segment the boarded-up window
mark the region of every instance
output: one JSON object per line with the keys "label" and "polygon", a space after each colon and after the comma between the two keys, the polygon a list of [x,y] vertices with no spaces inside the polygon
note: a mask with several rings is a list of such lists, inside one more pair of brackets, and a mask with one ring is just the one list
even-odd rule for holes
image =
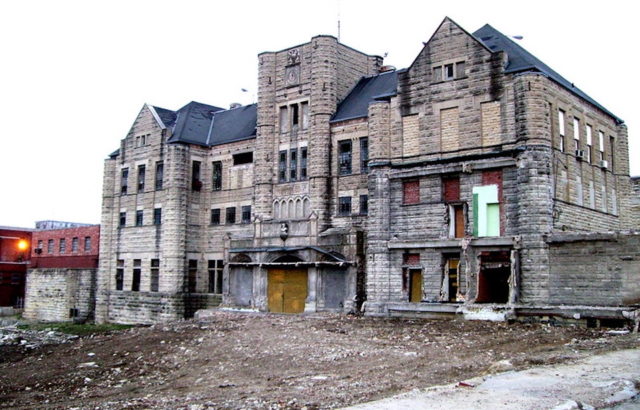
{"label": "boarded-up window", "polygon": [[420,254],[418,253],[407,253],[403,254],[403,264],[405,265],[416,266],[420,265]]}
{"label": "boarded-up window", "polygon": [[457,62],[455,66],[456,71],[456,75],[455,76],[457,79],[465,77],[465,62],[463,61],[461,62]]}
{"label": "boarded-up window", "polygon": [[284,133],[288,131],[288,120],[287,107],[281,107],[280,110],[279,122],[280,128],[280,133]]}
{"label": "boarded-up window", "polygon": [[305,130],[309,128],[309,105],[306,101],[301,104],[302,110],[302,129]]}
{"label": "boarded-up window", "polygon": [[433,68],[433,82],[438,82],[442,81],[442,66],[438,66]]}
{"label": "boarded-up window", "polygon": [[498,100],[493,102],[488,102],[481,104],[482,143],[483,146],[488,146],[497,145],[501,143],[500,133],[501,129],[500,124],[501,109]]}
{"label": "boarded-up window", "polygon": [[453,108],[440,110],[441,151],[454,151],[458,149],[459,145],[458,141],[459,133],[459,110],[457,106]]}
{"label": "boarded-up window", "polygon": [[420,187],[418,179],[413,181],[407,181],[403,182],[403,204],[416,204],[420,202]]}
{"label": "boarded-up window", "polygon": [[445,202],[460,201],[460,182],[459,177],[449,177],[443,178],[443,199]]}
{"label": "boarded-up window", "polygon": [[582,180],[580,175],[576,176],[576,184],[575,188],[576,194],[576,203],[581,206],[583,205],[583,193]]}
{"label": "boarded-up window", "polygon": [[403,156],[411,156],[420,154],[419,132],[419,128],[418,115],[402,116],[403,137]]}
{"label": "boarded-up window", "polygon": [[487,185],[485,186],[477,186],[473,188],[473,232],[474,236],[482,237],[489,236],[500,236],[500,215],[498,195],[498,185]]}

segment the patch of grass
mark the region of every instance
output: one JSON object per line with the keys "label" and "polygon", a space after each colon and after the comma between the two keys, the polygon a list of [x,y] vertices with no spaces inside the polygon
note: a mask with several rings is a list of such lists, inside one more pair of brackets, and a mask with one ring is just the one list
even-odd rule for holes
{"label": "patch of grass", "polygon": [[83,336],[94,334],[105,333],[113,331],[119,331],[131,328],[134,325],[114,324],[79,324],[73,323],[62,322],[58,323],[44,323],[22,324],[17,327],[26,330],[36,330],[40,331],[51,330],[68,334]]}

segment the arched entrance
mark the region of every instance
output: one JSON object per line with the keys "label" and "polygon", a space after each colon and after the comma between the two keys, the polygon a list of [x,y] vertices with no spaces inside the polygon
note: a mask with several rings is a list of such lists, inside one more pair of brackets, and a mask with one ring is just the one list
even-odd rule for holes
{"label": "arched entrance", "polygon": [[268,270],[268,281],[267,285],[268,301],[268,311],[278,313],[304,313],[305,303],[308,293],[308,276],[306,268],[300,268],[288,264],[302,261],[298,257],[292,256],[284,256],[273,261],[276,263],[282,263],[283,266],[273,267]]}

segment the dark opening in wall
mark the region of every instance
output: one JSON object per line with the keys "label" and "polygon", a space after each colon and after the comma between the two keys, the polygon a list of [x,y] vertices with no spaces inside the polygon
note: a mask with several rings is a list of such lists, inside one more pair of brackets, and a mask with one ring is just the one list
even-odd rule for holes
{"label": "dark opening in wall", "polygon": [[238,165],[252,163],[253,161],[253,152],[247,152],[243,153],[235,154],[233,156],[233,165]]}
{"label": "dark opening in wall", "polygon": [[510,255],[508,251],[502,251],[498,252],[483,252],[480,257],[480,269],[478,275],[478,286],[476,300],[477,303],[507,303],[509,296],[509,280],[511,273]]}

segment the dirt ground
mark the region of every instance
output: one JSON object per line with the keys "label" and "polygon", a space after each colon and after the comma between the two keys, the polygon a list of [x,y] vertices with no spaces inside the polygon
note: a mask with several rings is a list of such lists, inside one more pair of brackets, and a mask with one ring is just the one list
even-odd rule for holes
{"label": "dirt ground", "polygon": [[366,318],[335,314],[291,315],[253,314],[220,311],[205,320],[177,322],[77,338],[64,344],[50,345],[27,349],[24,345],[0,346],[0,407],[15,408],[223,408],[333,408],[381,398],[418,388],[454,382],[487,373],[511,368],[520,369],[540,364],[560,363],[600,352],[640,346],[638,334],[622,334],[605,329],[592,329],[534,324],[515,324],[453,320],[411,320]]}

